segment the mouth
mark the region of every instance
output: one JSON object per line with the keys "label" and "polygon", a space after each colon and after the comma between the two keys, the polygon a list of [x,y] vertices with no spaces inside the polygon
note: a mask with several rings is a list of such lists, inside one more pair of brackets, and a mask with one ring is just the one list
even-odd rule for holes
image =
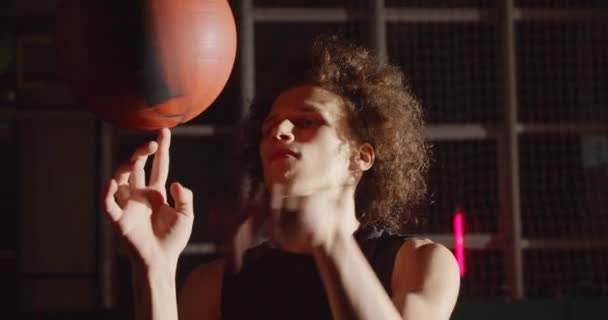
{"label": "mouth", "polygon": [[271,163],[280,160],[298,159],[299,155],[295,152],[290,150],[278,150],[271,155],[270,160]]}
{"label": "mouth", "polygon": [[283,160],[294,159],[298,158],[294,155],[287,153],[280,153],[282,154],[277,154],[272,156],[270,160],[271,163],[276,161]]}

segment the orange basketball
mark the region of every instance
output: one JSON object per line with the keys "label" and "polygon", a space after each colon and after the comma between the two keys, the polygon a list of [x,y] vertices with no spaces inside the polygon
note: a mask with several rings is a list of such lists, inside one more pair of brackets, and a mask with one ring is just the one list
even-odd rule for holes
{"label": "orange basketball", "polygon": [[140,130],[153,130],[165,127],[172,127],[190,120],[208,108],[224,88],[234,65],[237,38],[234,17],[226,0],[66,0],[60,6],[56,20],[55,38],[58,55],[65,79],[83,104],[105,120],[119,127]]}

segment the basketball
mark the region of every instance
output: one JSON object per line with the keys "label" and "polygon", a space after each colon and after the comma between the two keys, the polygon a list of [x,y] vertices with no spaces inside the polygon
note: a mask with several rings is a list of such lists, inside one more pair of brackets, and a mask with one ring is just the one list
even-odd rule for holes
{"label": "basketball", "polygon": [[54,38],[62,76],[83,105],[104,120],[118,127],[135,130],[154,130],[165,127],[172,127],[190,120],[208,108],[219,95],[228,80],[235,60],[237,39],[235,21],[230,7],[226,0],[66,0],[60,6],[57,12]]}

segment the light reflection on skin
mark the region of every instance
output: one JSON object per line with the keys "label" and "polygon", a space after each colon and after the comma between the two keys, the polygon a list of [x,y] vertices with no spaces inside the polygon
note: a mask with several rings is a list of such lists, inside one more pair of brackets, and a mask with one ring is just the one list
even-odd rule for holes
{"label": "light reflection on skin", "polygon": [[[271,110],[262,127],[262,138],[260,146],[260,154],[264,171],[265,184],[269,190],[272,184],[278,183],[287,185],[289,192],[298,195],[310,194],[317,190],[336,188],[345,184],[350,180],[351,176],[349,165],[352,152],[340,133],[346,125],[346,120],[344,106],[340,96],[319,87],[309,86],[298,86],[285,91],[274,102]],[[278,161],[271,161],[272,154],[279,148],[287,148],[298,153],[300,157],[291,157]]]}

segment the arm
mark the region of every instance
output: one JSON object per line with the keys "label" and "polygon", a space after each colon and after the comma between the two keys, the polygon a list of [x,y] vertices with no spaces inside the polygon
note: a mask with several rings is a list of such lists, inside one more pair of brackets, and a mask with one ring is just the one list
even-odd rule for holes
{"label": "arm", "polygon": [[177,314],[175,279],[175,272],[173,268],[164,268],[160,267],[150,268],[146,268],[132,263],[132,272],[133,298],[136,320],[153,319],[178,319]]}
{"label": "arm", "polygon": [[[130,161],[118,168],[114,176],[108,183],[102,195],[107,217],[127,250],[132,269],[133,288],[136,319],[148,319],[177,320],[177,312],[175,288],[175,272],[179,255],[186,246],[191,233],[193,222],[193,193],[178,183],[170,184],[170,193],[176,205],[170,206],[167,201],[166,183],[169,167],[170,130],[164,128],[159,132],[158,140],[147,143],[136,150]],[[155,154],[150,177],[147,183],[144,168],[149,156]]]}
{"label": "arm", "polygon": [[331,308],[334,319],[385,319],[389,320],[401,319],[397,310],[363,254],[352,236],[346,235],[337,235],[331,244],[318,247],[312,252],[328,295]]}
{"label": "arm", "polygon": [[387,294],[352,236],[338,236],[331,245],[318,247],[313,254],[328,294],[333,315],[337,319],[449,319],[458,293],[459,282],[457,265],[450,251],[439,245],[431,243],[422,246],[420,242],[408,241],[401,247],[397,256],[393,273],[392,285],[394,293],[392,299]]}

